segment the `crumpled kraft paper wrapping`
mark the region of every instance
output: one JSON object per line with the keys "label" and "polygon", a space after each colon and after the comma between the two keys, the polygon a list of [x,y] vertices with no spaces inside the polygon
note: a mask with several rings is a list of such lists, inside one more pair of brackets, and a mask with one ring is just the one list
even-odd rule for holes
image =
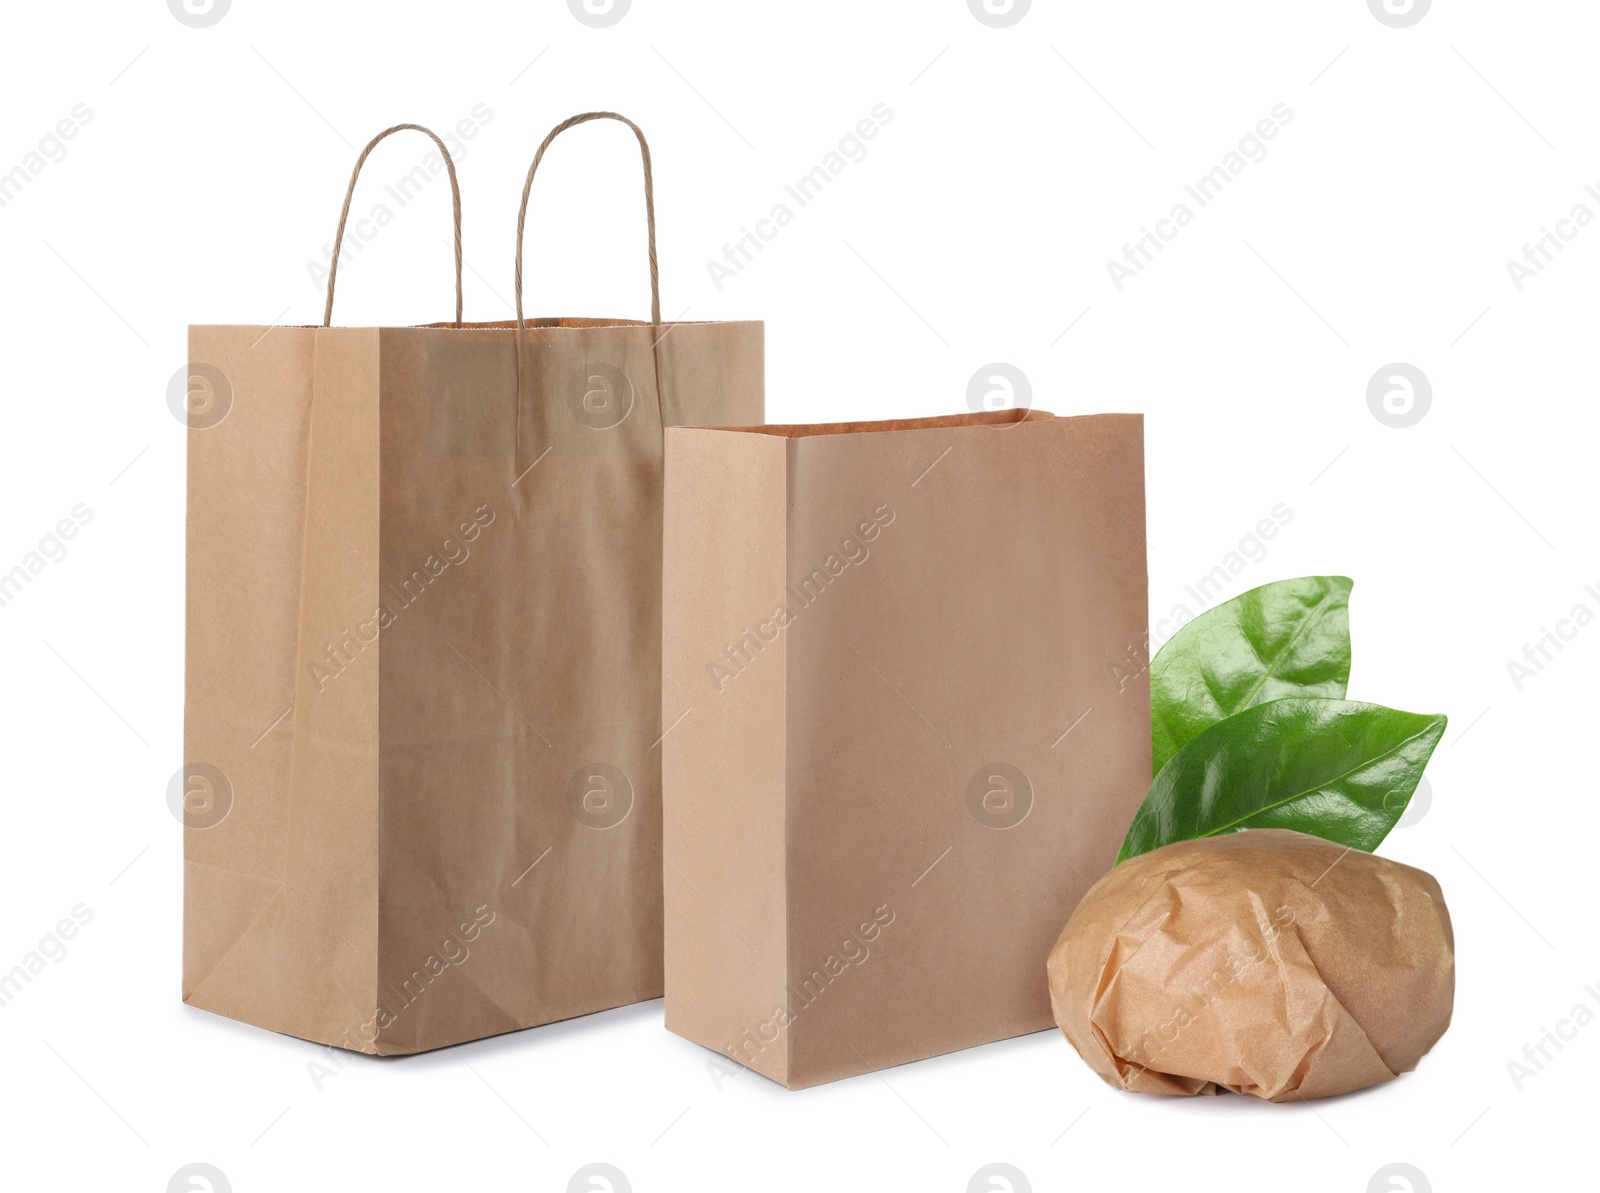
{"label": "crumpled kraft paper wrapping", "polygon": [[1055,1020],[1084,1060],[1108,1083],[1130,1091],[1190,1095],[1231,1090],[1274,1101],[1335,1095],[1382,1082],[1413,1068],[1450,1023],[1454,989],[1454,937],[1441,890],[1431,874],[1296,831],[1263,829],[1176,843],[1124,861],[1094,885],[1071,916],[1047,962]]}

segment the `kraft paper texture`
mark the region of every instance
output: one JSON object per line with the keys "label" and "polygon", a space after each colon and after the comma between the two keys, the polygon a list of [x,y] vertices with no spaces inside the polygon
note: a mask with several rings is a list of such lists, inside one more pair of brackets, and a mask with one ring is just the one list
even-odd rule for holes
{"label": "kraft paper texture", "polygon": [[211,369],[222,419],[191,418],[189,437],[185,771],[219,788],[207,812],[187,817],[183,997],[190,1004],[311,1040],[374,1053],[416,1052],[661,995],[660,601],[664,422],[759,422],[763,416],[762,326],[758,323],[681,323],[666,329],[623,320],[532,320],[523,348],[520,392],[514,324],[394,328],[192,327],[189,357]]}
{"label": "kraft paper texture", "polygon": [[1143,650],[1146,610],[1142,419],[1130,414],[1069,418],[1015,411],[895,422],[667,431],[663,683],[667,1027],[791,1087],[807,1086],[1050,1027],[1050,1004],[1038,969],[1075,902],[1109,866],[1151,776],[1148,680],[1127,677],[1129,651]]}

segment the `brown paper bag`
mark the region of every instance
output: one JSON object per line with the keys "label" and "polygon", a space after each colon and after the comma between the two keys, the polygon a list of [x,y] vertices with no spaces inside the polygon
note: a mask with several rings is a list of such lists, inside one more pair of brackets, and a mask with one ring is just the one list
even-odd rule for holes
{"label": "brown paper bag", "polygon": [[667,1026],[794,1089],[1045,1028],[1053,1021],[1040,967],[1074,903],[1109,866],[1150,779],[1149,683],[1127,660],[1141,649],[1147,616],[1141,417],[1126,414],[1065,418],[1017,411],[893,422],[668,431],[663,682]]}
{"label": "brown paper bag", "polygon": [[[366,1052],[405,1054],[651,998],[662,993],[660,815],[660,595],[663,422],[758,421],[763,417],[762,326],[758,323],[660,323],[649,153],[637,129],[644,160],[652,290],[652,320],[523,319],[520,251],[528,188],[518,222],[517,323],[461,324],[458,198],[456,324],[389,328],[192,327],[190,393],[185,814],[184,1001],[278,1031]],[[527,186],[551,139],[570,125],[612,113],[588,113],[557,126],[537,152]]]}

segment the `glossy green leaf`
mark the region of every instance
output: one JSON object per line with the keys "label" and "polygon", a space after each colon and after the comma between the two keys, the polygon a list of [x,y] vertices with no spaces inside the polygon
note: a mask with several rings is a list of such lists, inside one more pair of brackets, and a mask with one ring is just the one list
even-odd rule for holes
{"label": "glossy green leaf", "polygon": [[1118,856],[1118,862],[1173,842],[1252,828],[1286,828],[1323,837],[1367,852],[1375,849],[1403,813],[1447,722],[1446,716],[1409,713],[1372,704],[1320,698],[1288,698],[1254,706],[1199,733],[1176,752],[1155,779],[1134,818]]}
{"label": "glossy green leaf", "polygon": [[1183,626],[1159,651],[1150,666],[1152,713],[1153,774],[1158,774],[1178,748],[1209,727],[1245,709],[1289,696],[1345,697],[1351,662],[1348,609],[1352,580],[1338,576],[1312,576],[1281,581],[1257,587],[1210,610]]}

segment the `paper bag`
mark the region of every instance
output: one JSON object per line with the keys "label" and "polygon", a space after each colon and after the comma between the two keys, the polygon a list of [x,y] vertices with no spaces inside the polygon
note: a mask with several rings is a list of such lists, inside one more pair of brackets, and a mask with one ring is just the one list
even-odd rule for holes
{"label": "paper bag", "polygon": [[896,422],[668,430],[663,683],[667,1026],[794,1089],[1049,1027],[1052,1015],[1039,968],[1076,901],[1109,866],[1151,777],[1148,679],[1129,657],[1142,653],[1147,614],[1141,417],[1127,414],[1067,418],[1016,410]]}
{"label": "paper bag", "polygon": [[[186,873],[183,996],[187,1003],[308,1039],[373,1053],[411,1053],[650,998],[662,993],[660,814],[660,588],[664,422],[757,421],[763,417],[762,326],[758,323],[660,323],[648,148],[629,121],[644,155],[652,287],[652,320],[523,319],[519,258],[516,323],[461,324],[458,202],[455,324],[377,328],[192,327],[188,494],[188,589],[184,801]],[[552,138],[568,126],[611,113],[589,113],[557,126],[537,152],[527,185]]]}

